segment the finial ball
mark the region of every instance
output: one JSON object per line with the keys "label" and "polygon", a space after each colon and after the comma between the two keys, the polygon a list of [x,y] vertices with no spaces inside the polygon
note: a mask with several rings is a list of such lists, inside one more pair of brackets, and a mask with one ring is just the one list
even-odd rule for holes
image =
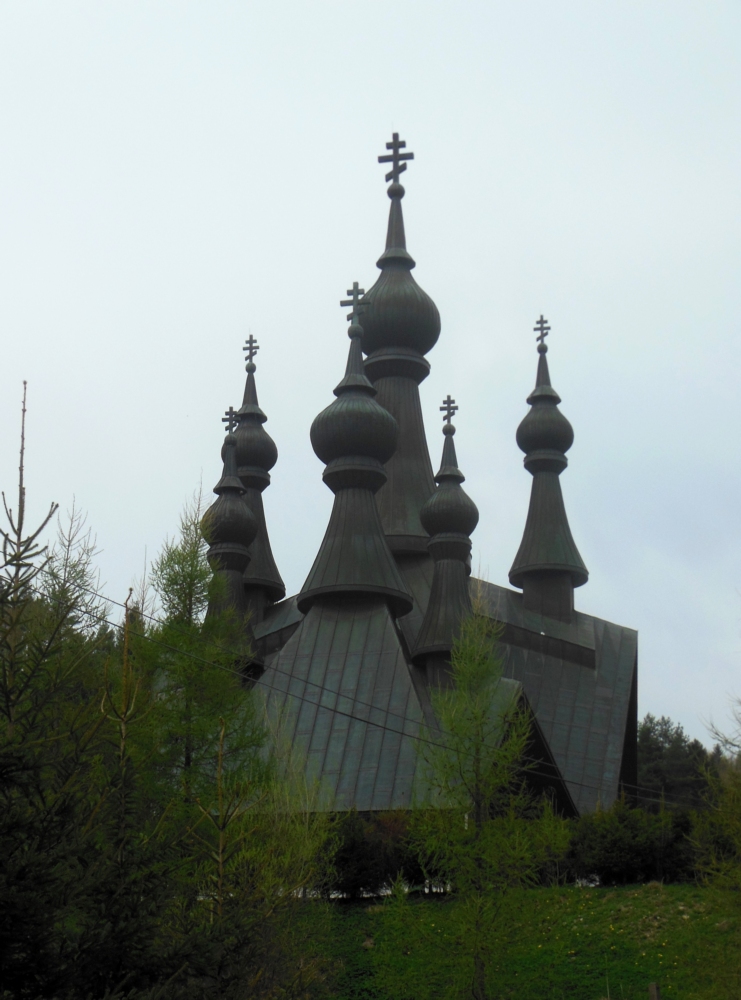
{"label": "finial ball", "polygon": [[245,367],[246,372],[253,375],[256,371],[256,366],[254,362],[248,361]]}
{"label": "finial ball", "polygon": [[363,333],[363,329],[360,325],[354,322],[348,327],[348,336],[351,340],[356,337],[362,337]]}
{"label": "finial ball", "polygon": [[451,423],[447,423],[443,425],[442,431],[445,436],[454,435],[456,431],[455,426]]}
{"label": "finial ball", "polygon": [[394,182],[388,187],[387,192],[389,198],[400,198],[404,197],[405,193],[405,189],[402,184],[398,182]]}
{"label": "finial ball", "polygon": [[548,346],[544,343],[546,342],[542,342],[537,345],[537,350],[539,354],[543,354],[547,353],[548,349]]}

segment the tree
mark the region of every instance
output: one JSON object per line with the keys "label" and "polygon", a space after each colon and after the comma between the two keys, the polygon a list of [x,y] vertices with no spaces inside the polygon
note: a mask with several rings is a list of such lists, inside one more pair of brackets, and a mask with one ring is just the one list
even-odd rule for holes
{"label": "tree", "polygon": [[[165,544],[152,569],[152,583],[158,599],[160,618],[141,615],[131,647],[155,697],[147,726],[142,728],[143,750],[161,808],[167,811],[166,824],[181,833],[175,895],[161,922],[168,930],[169,969],[175,974],[182,959],[185,968],[169,989],[173,997],[262,997],[302,995],[316,982],[320,967],[296,928],[309,891],[321,889],[328,820],[315,810],[314,793],[301,782],[291,759],[270,733],[262,702],[251,688],[243,671],[251,656],[244,619],[229,608],[207,614],[219,581],[212,578],[201,530],[204,502],[197,493],[181,514],[178,536]],[[312,898],[314,911],[321,906]]]}
{"label": "tree", "polygon": [[722,888],[731,889],[737,893],[741,888],[741,700],[736,700],[732,708],[733,730],[727,733],[712,723],[710,730],[721,752],[709,777],[710,791],[707,797],[707,811],[698,817],[695,832],[695,844],[698,851],[698,868],[708,881]]}
{"label": "tree", "polygon": [[[491,996],[489,984],[494,930],[506,893],[513,887],[535,882],[547,855],[546,841],[566,840],[565,826],[546,810],[549,837],[543,837],[538,819],[526,819],[533,811],[533,803],[523,787],[523,760],[529,737],[529,722],[517,705],[518,686],[502,678],[495,623],[479,612],[464,620],[451,654],[450,684],[434,692],[432,700],[438,727],[427,731],[420,752],[424,762],[425,793],[412,818],[412,836],[429,880],[451,894],[455,953],[460,959],[455,995],[484,1000]],[[420,925],[414,921],[405,895],[398,884],[389,914],[388,948],[406,951]]]}
{"label": "tree", "polygon": [[[3,530],[3,563],[0,587],[0,852],[3,862],[0,884],[0,988],[19,996],[64,996],[78,989],[95,988],[91,956],[110,983],[116,969],[106,960],[115,948],[126,955],[131,970],[132,926],[121,919],[124,894],[115,891],[106,832],[111,812],[110,730],[101,706],[103,663],[113,643],[110,633],[100,627],[107,611],[95,595],[96,583],[92,569],[94,545],[74,509],[65,525],[60,523],[56,546],[49,552],[40,537],[56,510],[55,504],[39,528],[25,535],[25,394],[24,390],[18,505],[15,512],[5,504],[8,527]],[[140,913],[136,929],[145,940],[149,930]],[[141,900],[141,885],[128,901]]]}
{"label": "tree", "polygon": [[186,505],[181,516],[178,539],[166,542],[152,569],[152,582],[163,616],[147,623],[136,653],[152,662],[152,683],[158,694],[155,723],[159,745],[160,770],[169,788],[176,781],[182,802],[192,805],[201,793],[201,782],[211,788],[217,759],[222,719],[229,735],[223,751],[225,771],[245,771],[258,767],[266,735],[241,672],[251,653],[243,620],[229,609],[207,616],[212,588],[220,584],[214,579],[206,557],[207,546],[200,531],[205,502],[199,492]]}
{"label": "tree", "polygon": [[320,980],[321,964],[308,956],[296,922],[307,893],[320,889],[327,820],[314,812],[311,793],[292,778],[290,763],[271,747],[262,710],[241,673],[249,653],[242,624],[232,614],[205,615],[211,579],[200,534],[198,502],[184,511],[179,537],[167,544],[153,571],[162,617],[150,616],[144,590],[136,606],[127,598],[120,627],[109,624],[110,609],[98,595],[94,539],[74,506],[50,551],[42,539],[56,505],[37,529],[27,533],[24,477],[25,393],[18,505],[13,511],[6,502],[0,585],[0,994],[19,998],[170,998],[307,996]]}
{"label": "tree", "polygon": [[657,801],[651,802],[649,798],[644,798],[641,803],[647,810],[657,812],[661,807],[660,799],[665,798],[665,808],[676,810],[702,809],[709,788],[708,775],[717,762],[718,752],[710,753],[699,740],[689,738],[681,726],[664,716],[657,718],[648,713],[639,725],[638,736],[638,784],[644,796],[653,792]]}

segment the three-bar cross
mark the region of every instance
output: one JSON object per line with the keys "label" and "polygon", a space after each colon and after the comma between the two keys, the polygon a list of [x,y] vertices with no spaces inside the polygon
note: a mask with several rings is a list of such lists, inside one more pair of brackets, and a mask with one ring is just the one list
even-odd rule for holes
{"label": "three-bar cross", "polygon": [[414,154],[410,152],[403,153],[400,151],[406,147],[406,142],[399,139],[399,133],[393,132],[392,141],[386,143],[386,148],[392,151],[390,154],[379,156],[378,163],[392,163],[392,170],[385,177],[386,182],[391,180],[396,184],[399,180],[399,175],[407,169],[407,164],[402,162],[414,159]]}
{"label": "three-bar cross", "polygon": [[452,420],[454,413],[458,410],[458,406],[455,404],[455,400],[451,398],[449,393],[447,397],[443,402],[443,406],[439,408],[442,413],[443,411],[443,419],[446,423],[450,424]]}
{"label": "three-bar cross", "polygon": [[237,425],[238,421],[237,413],[231,405],[227,411],[225,411],[225,415],[222,420],[227,426],[227,432],[231,433]]}
{"label": "three-bar cross", "polygon": [[340,301],[340,307],[352,306],[352,310],[347,317],[352,323],[359,319],[362,307],[360,305],[360,299],[365,293],[364,289],[359,288],[359,282],[354,281],[351,289],[348,289],[346,294],[352,298]]}
{"label": "three-bar cross", "polygon": [[544,345],[545,339],[551,328],[547,324],[547,322],[542,313],[533,330],[539,334],[536,339],[539,343]]}
{"label": "three-bar cross", "polygon": [[245,345],[243,348],[247,355],[247,362],[250,363],[259,349],[259,345],[251,333],[247,341],[245,341]]}

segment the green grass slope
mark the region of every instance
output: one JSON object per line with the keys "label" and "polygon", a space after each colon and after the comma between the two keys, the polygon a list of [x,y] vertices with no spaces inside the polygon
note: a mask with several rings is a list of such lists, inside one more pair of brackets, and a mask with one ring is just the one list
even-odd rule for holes
{"label": "green grass slope", "polygon": [[[497,935],[492,944],[491,997],[524,1000],[598,1000],[647,1000],[649,982],[659,983],[663,997],[684,1000],[741,1000],[741,899],[736,895],[685,885],[651,885],[609,889],[555,888],[512,892],[501,911]],[[336,904],[332,908],[332,956],[339,966],[333,993],[340,1000],[374,1000],[393,996],[395,1000],[452,1000],[461,963],[454,932],[456,903],[448,899],[414,899],[409,906],[409,919],[415,923],[415,934],[402,937],[389,920],[385,905]]]}

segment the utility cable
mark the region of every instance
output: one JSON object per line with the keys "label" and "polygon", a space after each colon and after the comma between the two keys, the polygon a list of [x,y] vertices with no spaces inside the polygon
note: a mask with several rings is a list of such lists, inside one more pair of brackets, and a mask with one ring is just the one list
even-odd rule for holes
{"label": "utility cable", "polygon": [[[260,679],[256,682],[262,689],[275,692],[324,710],[402,737],[452,752],[457,752],[449,746],[419,735],[392,728],[382,723],[363,718],[338,708],[325,705],[297,693],[267,684]],[[145,633],[131,632],[137,637],[207,666],[223,670],[244,681],[244,674],[240,671],[169,644]],[[601,792],[601,786],[564,778],[557,765],[530,757],[522,757],[525,761],[552,767],[554,773],[539,772],[529,768],[528,773],[538,777],[561,780],[565,783]],[[57,603],[67,603],[83,614],[114,629],[120,629],[122,624],[113,622],[109,619],[72,602],[63,602],[61,598],[50,598]],[[393,716],[413,726],[420,726],[420,721],[353,699],[355,703],[374,711]],[[342,693],[302,678],[302,682],[337,698],[350,698]],[[193,636],[150,615],[137,611],[139,615],[161,626],[171,628],[192,640]],[[90,588],[80,587],[85,591],[110,604],[126,608],[123,603],[108,598]],[[635,798],[658,804],[679,804],[670,800],[636,794]],[[212,642],[215,647],[234,657],[242,654]],[[624,787],[653,793],[654,790],[623,782]],[[271,670],[293,680],[295,676],[271,665]],[[40,596],[49,601],[50,596],[37,588],[31,588]],[[485,744],[485,748],[495,752],[498,748]],[[205,642],[209,641],[199,636],[199,640]]]}
{"label": "utility cable", "polygon": [[[137,609],[138,615],[164,628],[165,627],[190,639],[194,638],[200,642],[208,644],[232,657],[240,655],[235,651],[198,634],[194,636],[170,623]],[[353,703],[373,711],[381,711],[400,720],[404,723],[418,724],[406,716],[389,709],[384,709],[353,697]],[[301,682],[337,698],[350,698],[340,692],[305,678]],[[107,603],[126,609],[126,604],[108,597],[91,588],[79,585],[81,589]],[[620,782],[624,787],[636,791],[646,792],[653,796],[657,790],[626,782]],[[294,679],[294,675],[271,664],[270,669],[275,673]],[[599,786],[573,781],[572,783],[593,789],[600,790]],[[557,765],[553,764],[554,771],[559,778],[565,781]],[[544,763],[536,758],[524,757],[527,762]],[[585,758],[587,754],[578,754],[580,758]],[[219,666],[211,661],[205,661],[212,665]],[[586,706],[574,705],[575,709]],[[661,802],[661,799],[654,799],[650,801]],[[278,691],[283,689],[271,688]],[[299,697],[293,693],[292,697]],[[320,706],[329,710],[327,706]]]}

